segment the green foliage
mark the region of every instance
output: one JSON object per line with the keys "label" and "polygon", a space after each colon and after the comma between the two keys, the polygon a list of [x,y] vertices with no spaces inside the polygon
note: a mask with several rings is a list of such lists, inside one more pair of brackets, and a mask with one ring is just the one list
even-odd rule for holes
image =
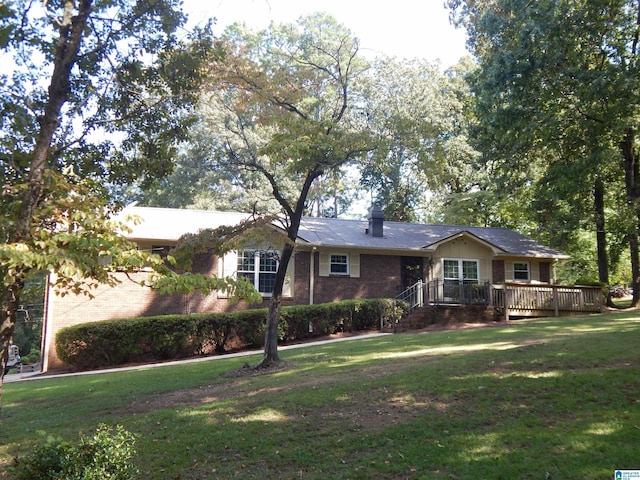
{"label": "green foliage", "polygon": [[55,438],[51,436],[47,436],[45,432],[40,431],[39,434],[45,438],[44,442],[35,447],[28,456],[18,459],[18,466],[16,470],[18,480],[43,480],[63,478],[63,472],[68,471],[68,466],[69,458],[72,454],[73,446],[59,438]]}
{"label": "green foliage", "polygon": [[259,356],[222,356],[211,361],[81,376],[74,375],[5,384],[4,417],[0,431],[0,470],[33,446],[35,428],[70,440],[80,428],[88,431],[99,417],[111,424],[121,424],[138,434],[136,462],[142,480],[197,479],[275,480],[301,478],[308,480],[421,479],[565,479],[598,480],[612,478],[614,468],[637,464],[640,417],[637,388],[640,366],[634,346],[640,344],[640,316],[637,309],[598,315],[520,320],[490,327],[389,335],[294,348],[282,352],[288,370],[230,379],[246,361],[251,365]]}
{"label": "green foliage", "polygon": [[35,448],[26,457],[18,459],[18,465],[16,469],[17,480],[102,480],[106,479],[125,480],[136,478],[138,471],[131,462],[136,453],[134,449],[135,435],[125,430],[123,426],[109,427],[101,423],[92,436],[81,436],[79,443],[75,446],[58,438],[47,436],[46,440]]}
{"label": "green foliage", "polygon": [[414,221],[419,217],[418,212],[424,210],[434,199],[425,197],[425,190],[435,193],[450,194],[477,184],[477,171],[472,170],[471,163],[477,154],[468,144],[466,136],[466,126],[469,120],[465,106],[469,93],[462,76],[454,70],[444,73],[440,70],[439,65],[416,59],[378,58],[366,77],[361,78],[363,102],[370,123],[369,128],[375,133],[378,143],[367,164],[363,165],[361,183],[375,195],[376,202],[384,209],[386,219],[398,221]]}
{"label": "green foliage", "polygon": [[[223,353],[228,349],[248,346],[259,347],[263,342],[267,308],[244,310],[232,313],[220,313],[185,315],[172,315],[112,320],[82,324],[60,330],[56,338],[56,350],[60,359],[66,363],[82,369],[111,366],[151,358],[160,360],[212,353]],[[292,341],[304,338],[333,334],[339,331],[359,331],[379,328],[382,324],[393,324],[402,314],[395,301],[384,299],[352,300],[316,305],[289,306],[282,308],[277,337],[282,341]]]}
{"label": "green foliage", "polygon": [[34,349],[32,348],[30,352],[28,354],[24,355],[21,354],[21,361],[23,365],[34,364],[40,362],[41,358],[41,353],[39,349]]}
{"label": "green foliage", "polygon": [[[629,168],[637,164],[638,144],[634,137],[640,112],[637,26],[639,3],[630,0],[600,1],[540,0],[532,3],[525,0],[447,0],[454,19],[468,30],[470,48],[478,60],[478,67],[469,78],[475,101],[474,109],[478,122],[472,133],[475,146],[482,152],[487,171],[492,174],[491,190],[508,194],[495,200],[521,203],[523,216],[535,220],[537,228],[550,245],[579,257],[579,262],[590,255],[598,267],[600,279],[607,276],[605,254],[610,253],[609,271],[618,271],[620,244],[623,240],[638,255],[629,235],[637,230],[638,210],[636,175]],[[581,232],[600,232],[598,242],[587,245],[580,238]],[[602,188],[606,188],[604,209],[594,193]],[[635,211],[620,215],[628,201]],[[598,248],[598,257],[587,252]]]}
{"label": "green foliage", "polygon": [[33,270],[51,272],[55,287],[61,293],[89,294],[99,284],[113,285],[115,280],[111,273],[116,268],[129,270],[162,265],[162,261],[140,252],[122,237],[120,226],[109,220],[120,204],[122,188],[136,188],[169,173],[178,146],[185,138],[194,119],[192,107],[197,98],[201,62],[216,50],[198,34],[178,37],[178,29],[186,20],[178,0],[83,2],[35,2],[18,0],[0,3],[0,56],[6,61],[8,73],[0,73],[0,211],[0,273],[1,279],[0,364],[15,327],[15,315],[26,279]]}

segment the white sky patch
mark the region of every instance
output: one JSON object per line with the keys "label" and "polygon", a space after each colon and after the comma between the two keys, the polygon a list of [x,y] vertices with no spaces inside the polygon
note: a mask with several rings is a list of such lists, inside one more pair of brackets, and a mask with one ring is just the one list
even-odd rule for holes
{"label": "white sky patch", "polygon": [[448,18],[449,12],[443,5],[443,0],[396,0],[392,2],[377,0],[362,1],[348,0],[213,0],[207,3],[200,0],[184,0],[184,10],[189,16],[191,25],[204,24],[208,18],[217,17],[216,33],[221,33],[227,25],[241,20],[254,29],[264,29],[273,21],[277,23],[291,23],[303,15],[320,11],[329,13],[353,32],[361,40],[361,52],[370,59],[382,53],[402,58],[422,58],[434,62],[439,60],[444,69],[456,64],[463,56],[469,55],[465,48],[466,32],[451,25]]}

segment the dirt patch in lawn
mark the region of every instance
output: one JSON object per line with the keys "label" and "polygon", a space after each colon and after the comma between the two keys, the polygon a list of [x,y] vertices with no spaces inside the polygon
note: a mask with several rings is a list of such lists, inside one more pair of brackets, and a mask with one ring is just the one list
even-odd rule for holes
{"label": "dirt patch in lawn", "polygon": [[[329,377],[300,374],[293,383],[275,384],[271,382],[266,387],[261,381],[259,385],[252,381],[252,377],[279,373],[296,369],[295,364],[283,361],[263,369],[247,365],[221,375],[227,380],[209,385],[157,394],[138,399],[125,408],[128,413],[141,414],[162,409],[200,407],[233,399],[239,401],[237,415],[242,416],[246,410],[269,401],[272,395],[291,390],[309,391],[338,383],[352,383],[356,376],[360,381],[368,383],[380,378],[393,376],[396,371],[401,371],[409,367],[401,362],[397,364],[388,364],[384,368],[370,367],[359,368],[357,372],[338,372]],[[415,417],[417,412],[426,409],[446,410],[446,406],[435,394],[424,391],[418,399],[415,395],[398,395],[384,387],[376,387],[364,389],[357,389],[340,397],[336,402],[319,408],[307,409],[293,405],[287,405],[287,415],[301,418],[312,417],[321,418],[328,429],[337,423],[347,422],[355,428],[374,429],[385,424],[408,421]],[[363,395],[366,396],[366,408],[363,408]]]}
{"label": "dirt patch in lawn", "polygon": [[[265,367],[256,367],[247,363],[240,368],[221,375],[225,380],[208,385],[156,394],[139,399],[126,407],[127,411],[133,413],[145,413],[152,410],[169,408],[196,407],[219,401],[223,401],[233,398],[255,397],[268,391],[273,392],[286,388],[292,388],[305,390],[321,388],[326,384],[334,383],[341,374],[346,382],[352,382],[355,377],[368,381],[391,375],[408,367],[402,362],[388,364],[382,369],[375,367],[359,368],[357,373],[352,371],[337,373],[330,377],[316,377],[312,375],[301,375],[292,387],[288,385],[272,386],[265,389],[256,386],[249,381],[251,377],[275,374],[295,369],[296,365],[289,362],[281,361]],[[331,409],[327,416],[351,416],[362,419],[362,423],[367,424],[371,422],[375,424],[382,416],[393,415],[396,422],[405,414],[411,416],[417,410],[425,408],[436,408],[440,410],[445,408],[444,404],[426,394],[426,398],[401,398],[389,397],[389,392],[368,391],[367,396],[367,403],[371,406],[379,402],[383,406],[378,409],[371,407],[363,411],[360,402],[356,401],[352,409],[350,399],[346,398],[340,410]],[[434,325],[418,330],[411,333],[426,333],[431,331],[454,330],[504,325],[503,321],[492,323]],[[366,332],[351,333],[343,332],[329,336],[311,339],[295,343],[306,343],[350,337],[370,333]],[[428,357],[420,361],[431,361]]]}

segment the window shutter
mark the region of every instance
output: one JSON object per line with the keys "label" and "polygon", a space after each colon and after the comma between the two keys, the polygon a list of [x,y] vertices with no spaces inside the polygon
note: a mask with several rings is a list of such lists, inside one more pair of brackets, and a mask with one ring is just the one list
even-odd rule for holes
{"label": "window shutter", "polygon": [[[236,275],[237,269],[237,252],[231,251],[226,254],[222,257],[219,257],[218,266],[218,277],[223,278],[230,277],[235,279],[238,276]],[[217,291],[217,298],[228,298],[228,293],[223,291]]]}
{"label": "window shutter", "polygon": [[288,265],[287,270],[285,276],[285,282],[283,286],[283,291],[282,295],[285,297],[293,297],[294,293],[294,289],[295,267],[295,256],[292,256]]}
{"label": "window shutter", "polygon": [[318,275],[324,277],[328,277],[329,275],[329,269],[330,259],[329,254],[321,252],[319,254],[319,270]]}
{"label": "window shutter", "polygon": [[225,278],[228,277],[236,278],[238,257],[237,252],[233,251],[226,253],[222,259],[222,264],[221,277]]}
{"label": "window shutter", "polygon": [[356,253],[350,253],[349,256],[349,273],[350,277],[356,278],[360,278],[360,255]]}
{"label": "window shutter", "polygon": [[530,262],[529,267],[530,271],[529,272],[529,280],[531,281],[535,280],[542,281],[541,278],[541,271],[540,266],[538,262]]}
{"label": "window shutter", "polygon": [[513,262],[505,262],[505,271],[506,279],[510,281],[514,281],[514,267]]}

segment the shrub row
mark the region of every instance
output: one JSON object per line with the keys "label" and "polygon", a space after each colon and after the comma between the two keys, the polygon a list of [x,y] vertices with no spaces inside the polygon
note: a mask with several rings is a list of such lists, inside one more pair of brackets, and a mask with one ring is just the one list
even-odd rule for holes
{"label": "shrub row", "polygon": [[[112,320],[86,323],[62,329],[56,336],[56,348],[58,356],[63,362],[80,369],[107,367],[149,358],[161,360],[207,354],[214,352],[222,353],[233,347],[262,346],[267,309],[253,309],[230,313],[220,313],[162,316]],[[279,328],[280,341],[292,341],[344,331],[368,330],[377,328],[383,323],[391,323],[402,314],[402,308],[394,300],[386,299],[350,300],[325,304],[282,307]]]}

